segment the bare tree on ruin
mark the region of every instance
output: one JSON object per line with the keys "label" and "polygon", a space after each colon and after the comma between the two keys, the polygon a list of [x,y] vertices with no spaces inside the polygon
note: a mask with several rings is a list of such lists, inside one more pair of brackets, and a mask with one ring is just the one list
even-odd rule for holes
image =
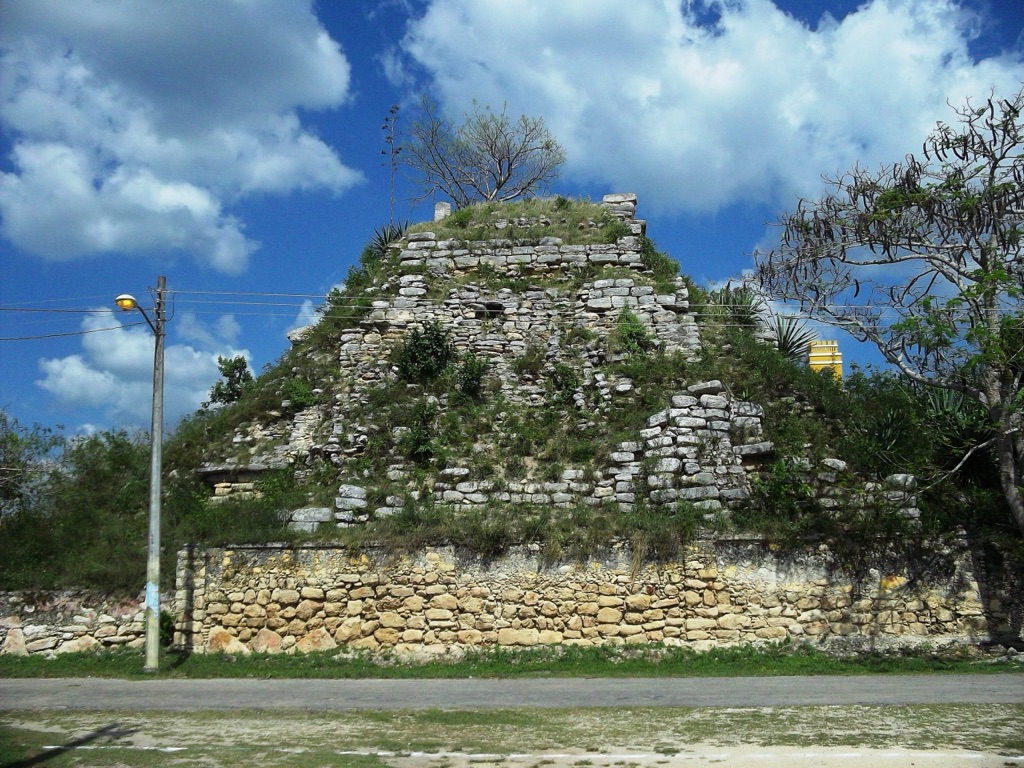
{"label": "bare tree on ruin", "polygon": [[499,113],[477,104],[457,123],[439,114],[436,106],[424,98],[420,104],[419,115],[406,130],[400,160],[412,172],[422,193],[414,198],[419,201],[438,193],[450,198],[459,208],[476,201],[503,202],[540,192],[558,177],[559,168],[565,161],[565,152],[547,129],[542,118],[531,118],[523,115],[513,120],[508,116],[505,104]]}

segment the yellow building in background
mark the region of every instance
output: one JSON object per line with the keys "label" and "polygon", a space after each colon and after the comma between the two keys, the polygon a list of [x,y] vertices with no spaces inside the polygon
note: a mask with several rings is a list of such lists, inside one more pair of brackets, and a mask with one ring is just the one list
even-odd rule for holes
{"label": "yellow building in background", "polygon": [[842,355],[838,348],[838,342],[834,340],[821,340],[809,342],[808,359],[809,367],[815,372],[825,369],[831,370],[835,378],[841,379],[843,375],[842,368]]}

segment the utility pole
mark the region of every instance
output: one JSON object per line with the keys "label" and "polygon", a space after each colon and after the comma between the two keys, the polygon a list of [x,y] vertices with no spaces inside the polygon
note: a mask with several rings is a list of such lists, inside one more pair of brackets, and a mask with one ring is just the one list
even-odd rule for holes
{"label": "utility pole", "polygon": [[121,294],[115,300],[116,306],[126,311],[138,308],[155,335],[154,352],[151,426],[151,447],[148,544],[145,601],[145,657],[144,672],[155,673],[159,668],[160,628],[160,537],[161,515],[162,439],[163,414],[164,346],[166,314],[166,282],[164,276],[158,276],[152,320],[131,294]]}

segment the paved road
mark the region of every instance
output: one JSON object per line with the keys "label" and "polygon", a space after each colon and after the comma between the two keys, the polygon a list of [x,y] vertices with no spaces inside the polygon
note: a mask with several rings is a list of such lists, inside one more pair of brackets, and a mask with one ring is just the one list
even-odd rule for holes
{"label": "paved road", "polygon": [[477,709],[527,707],[554,708],[579,707],[730,707],[822,705],[991,704],[1024,704],[1024,674],[978,675],[924,675],[906,676],[608,679],[324,680],[157,680],[131,681],[100,679],[0,679],[0,710],[146,710],[167,711],[269,709],[319,711],[455,708]]}

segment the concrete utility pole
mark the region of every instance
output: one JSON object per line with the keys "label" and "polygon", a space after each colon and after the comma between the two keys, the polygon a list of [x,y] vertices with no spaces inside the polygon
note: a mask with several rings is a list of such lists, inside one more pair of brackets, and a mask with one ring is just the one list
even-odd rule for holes
{"label": "concrete utility pole", "polygon": [[159,276],[155,294],[155,303],[152,320],[131,294],[121,294],[115,300],[116,306],[126,311],[139,309],[155,336],[154,353],[151,428],[151,447],[148,544],[145,609],[145,672],[157,672],[159,668],[160,570],[161,485],[162,471],[163,382],[164,376],[164,346],[166,314],[165,302],[166,286],[165,276]]}

